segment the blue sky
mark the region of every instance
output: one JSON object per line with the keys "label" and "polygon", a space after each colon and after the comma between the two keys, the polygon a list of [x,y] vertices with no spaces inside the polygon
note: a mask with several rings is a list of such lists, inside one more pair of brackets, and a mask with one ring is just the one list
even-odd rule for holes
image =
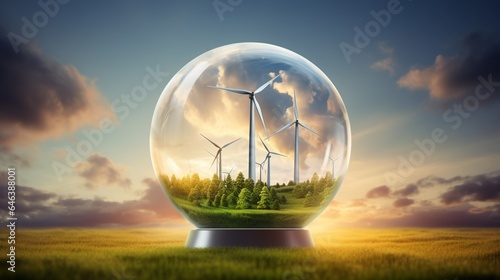
{"label": "blue sky", "polygon": [[[500,135],[497,122],[499,115],[498,88],[470,114],[456,131],[450,127],[454,123],[443,120],[443,113],[455,104],[462,104],[480,82],[474,77],[492,75],[492,81],[500,81],[499,50],[498,1],[483,1],[479,4],[467,1],[359,1],[336,3],[329,1],[228,1],[239,4],[219,15],[212,1],[131,1],[107,2],[74,0],[59,6],[59,10],[23,47],[39,50],[39,56],[63,66],[72,66],[88,85],[93,83],[96,95],[105,108],[91,105],[82,120],[68,123],[60,116],[50,126],[31,131],[27,125],[21,134],[13,124],[20,112],[13,117],[0,116],[3,132],[28,136],[0,143],[3,166],[18,166],[20,184],[39,192],[56,193],[52,200],[78,198],[89,203],[93,200],[122,203],[141,197],[149,188],[147,178],[154,178],[149,151],[149,131],[154,107],[168,80],[183,66],[197,56],[213,48],[235,42],[263,42],[285,47],[303,56],[318,66],[334,83],[345,102],[352,126],[353,144],[351,164],[344,184],[335,201],[343,219],[377,224],[377,218],[360,215],[361,209],[348,210],[352,201],[362,201],[377,216],[390,217],[396,195],[376,200],[367,198],[365,194],[376,187],[386,185],[394,191],[428,176],[444,178],[464,176],[463,180],[422,190],[410,206],[396,209],[409,220],[424,207],[422,201],[431,200],[435,211],[450,212],[457,207],[466,212],[498,213],[500,193],[492,191],[487,199],[473,199],[475,192],[463,192],[463,200],[450,206],[439,202],[442,195],[483,176],[498,184],[500,156]],[[64,147],[75,147],[96,124],[91,118],[113,113],[109,105],[140,84],[148,73],[147,66],[169,74],[122,120],[114,116],[117,129],[104,135],[103,142],[93,148],[96,161],[81,158],[82,169],[98,162],[105,164],[118,175],[83,176],[76,166],[60,180],[54,174],[52,163],[64,157]],[[389,183],[385,174],[398,172],[399,156],[407,158],[417,147],[413,141],[429,138],[434,128],[442,128],[448,137],[413,173],[398,184]],[[5,46],[10,32],[22,35],[23,16],[33,23],[33,15],[43,9],[35,2],[6,1],[0,4],[0,25]],[[359,52],[351,55],[349,63],[339,46],[343,43],[355,45],[355,26],[362,30],[374,20],[372,13],[388,9],[388,4],[397,7],[398,12]],[[159,222],[171,209],[158,208],[154,208]],[[2,70],[8,72],[16,66],[4,60]],[[335,215],[327,211],[322,217],[335,222]],[[16,104],[7,102],[1,108],[6,112]],[[54,205],[50,199],[35,202],[45,205]],[[6,101],[15,92],[2,91]],[[484,225],[500,224],[498,220],[489,219]],[[7,86],[15,80],[2,80]],[[20,75],[18,82],[28,83]],[[440,55],[442,63],[435,61]],[[84,187],[90,182],[94,187]]]}

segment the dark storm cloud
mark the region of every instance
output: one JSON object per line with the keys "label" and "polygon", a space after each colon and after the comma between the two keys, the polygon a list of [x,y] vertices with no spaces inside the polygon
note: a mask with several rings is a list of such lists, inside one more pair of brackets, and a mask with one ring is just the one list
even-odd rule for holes
{"label": "dark storm cloud", "polygon": [[0,36],[0,127],[0,148],[5,158],[7,152],[12,152],[14,145],[28,145],[44,139],[56,137],[73,132],[84,125],[97,125],[101,117],[113,115],[110,108],[104,101],[92,82],[90,82],[72,66],[63,64],[47,56],[32,43],[25,44],[15,53],[6,36]]}
{"label": "dark storm cloud", "polygon": [[440,196],[442,203],[447,204],[460,203],[466,201],[500,201],[500,175],[489,176],[487,175],[477,175],[479,176],[474,176],[468,179],[463,183],[452,187],[447,191]]}
{"label": "dark storm cloud", "polygon": [[76,165],[75,168],[76,171],[79,176],[85,179],[85,186],[92,189],[99,185],[108,185],[115,184],[124,187],[129,187],[131,183],[130,179],[123,177],[121,173],[119,168],[107,157],[94,153],[84,160]]}
{"label": "dark storm cloud", "polygon": [[[485,86],[480,90],[481,94],[485,94],[493,88],[495,83],[497,88],[500,81],[500,36],[497,34],[491,34],[475,32],[466,36],[460,43],[460,55],[447,58],[442,55],[437,56],[434,65],[424,69],[419,69],[415,68],[410,71],[397,82],[399,86],[415,90],[423,89],[429,91],[429,96],[433,99],[444,101],[456,99],[475,92],[476,87],[481,83],[478,77],[482,77],[485,81],[490,81],[490,86]],[[491,101],[499,97],[498,90],[487,100]]]}
{"label": "dark storm cloud", "polygon": [[366,193],[366,198],[372,199],[374,198],[378,198],[389,197],[391,192],[389,188],[388,187],[384,185],[385,186],[380,186],[372,189]]}
{"label": "dark storm cloud", "polygon": [[[16,202],[18,214],[23,217],[19,221],[20,225],[28,227],[90,227],[120,225],[150,225],[164,223],[181,222],[181,216],[170,203],[163,193],[159,184],[153,179],[147,178],[142,181],[146,186],[144,193],[136,200],[131,200],[120,202],[113,202],[104,200],[100,198],[91,199],[73,198],[62,197],[56,194],[21,185],[17,189]],[[1,185],[2,201],[6,202],[6,192],[7,188],[5,185]],[[1,208],[0,213],[6,214],[6,210]]]}
{"label": "dark storm cloud", "polygon": [[393,204],[393,206],[397,208],[406,207],[411,205],[414,204],[415,201],[411,199],[406,198],[404,197],[405,198],[400,198],[395,200]]}
{"label": "dark storm cloud", "polygon": [[393,192],[393,195],[400,196],[404,196],[404,197],[418,194],[419,193],[418,186],[415,184],[410,184],[405,187],[401,189],[397,190]]}

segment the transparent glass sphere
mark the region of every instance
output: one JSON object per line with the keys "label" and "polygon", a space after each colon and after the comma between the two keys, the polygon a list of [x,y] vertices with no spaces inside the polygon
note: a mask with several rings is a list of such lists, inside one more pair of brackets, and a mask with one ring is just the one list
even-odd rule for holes
{"label": "transparent glass sphere", "polygon": [[347,169],[350,156],[350,125],[345,107],[338,91],[329,79],[319,68],[303,57],[285,48],[263,43],[239,43],[224,46],[208,51],[189,62],[172,78],[163,91],[156,106],[153,117],[150,138],[152,162],[164,192],[179,211],[197,227],[208,228],[300,228],[308,224],[328,206],[339,189]]}

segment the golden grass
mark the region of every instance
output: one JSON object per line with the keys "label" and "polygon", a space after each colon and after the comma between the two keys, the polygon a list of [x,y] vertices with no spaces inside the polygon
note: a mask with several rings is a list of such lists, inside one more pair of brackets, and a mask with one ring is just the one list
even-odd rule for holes
{"label": "golden grass", "polygon": [[[144,229],[58,229],[36,230],[21,229],[17,232],[16,273],[8,272],[6,262],[0,272],[0,279],[443,279],[500,279],[500,230],[496,229],[337,229],[329,231],[313,232],[316,244],[315,249],[260,249],[238,248],[198,249],[182,248],[188,230]],[[4,257],[7,252],[7,242],[2,238],[0,250]],[[8,233],[2,230],[2,237]]]}

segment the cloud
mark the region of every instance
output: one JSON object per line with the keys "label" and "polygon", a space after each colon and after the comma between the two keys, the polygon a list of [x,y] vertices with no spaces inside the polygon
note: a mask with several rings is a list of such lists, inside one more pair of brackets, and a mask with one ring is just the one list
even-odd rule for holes
{"label": "cloud", "polygon": [[[369,227],[500,227],[500,171],[476,175],[456,176],[445,178],[432,175],[419,179],[400,189],[393,191],[386,186],[380,186],[372,189],[366,194],[366,198],[354,198],[349,202],[342,205],[331,205],[335,213],[335,224],[350,227],[354,226]],[[389,200],[376,200],[369,198],[394,198],[393,202]],[[329,216],[328,211],[322,218],[326,220]],[[410,199],[406,196],[415,196]]]}
{"label": "cloud", "polygon": [[365,199],[354,199],[350,205],[348,207],[356,208],[359,207],[367,207],[367,205],[364,200]]}
{"label": "cloud", "polygon": [[[299,132],[299,162],[302,176],[311,176],[313,171],[309,170],[311,165],[322,165],[327,144],[332,146],[332,153],[339,153],[344,149],[341,142],[347,138],[340,124],[344,121],[340,114],[340,102],[332,93],[332,88],[318,80],[318,77],[308,72],[299,75],[298,71],[304,71],[283,63],[279,63],[267,58],[244,59],[237,55],[228,60],[219,61],[213,65],[200,63],[193,67],[189,73],[180,73],[171,84],[179,94],[172,103],[171,114],[162,121],[169,127],[172,137],[164,141],[158,139],[157,145],[163,145],[164,150],[169,150],[168,156],[173,159],[189,157],[193,160],[207,155],[202,148],[192,149],[179,149],[182,145],[212,148],[198,133],[202,133],[217,143],[226,143],[240,137],[241,141],[231,147],[232,154],[227,153],[226,161],[243,167],[247,165],[244,155],[248,150],[243,147],[248,147],[249,100],[246,96],[207,87],[207,85],[255,90],[280,72],[282,76],[257,95],[267,129],[267,133],[271,134],[294,120],[293,99],[293,90],[296,90],[299,117],[301,121],[323,136],[323,139],[303,128]],[[269,139],[266,143],[271,150],[287,155],[287,158],[278,158],[284,167],[286,160],[293,165],[294,151],[294,128],[289,128]],[[265,133],[258,115],[255,111],[255,124],[256,134],[265,138]],[[279,180],[289,181],[294,169],[284,169],[283,172],[276,172],[276,177],[282,176]],[[256,140],[257,160],[261,161],[265,155],[263,146]],[[165,169],[173,173],[177,169],[166,166]],[[166,161],[164,156],[159,155],[164,166]],[[183,124],[175,127],[174,122]]]}
{"label": "cloud", "polygon": [[393,192],[393,195],[400,196],[404,196],[404,197],[418,194],[419,193],[418,186],[415,184],[410,184],[405,187],[401,189],[397,190]]}
{"label": "cloud", "polygon": [[406,207],[412,205],[415,201],[411,199],[405,198],[399,198],[394,201],[393,206],[397,208]]}
{"label": "cloud", "polygon": [[381,42],[378,44],[380,52],[386,56],[386,57],[382,59],[371,64],[371,68],[375,70],[380,70],[389,72],[390,74],[394,74],[396,63],[393,55],[394,51],[395,50],[391,47],[385,42]]}
{"label": "cloud", "polygon": [[380,186],[372,189],[366,193],[366,198],[370,199],[377,198],[389,197],[390,195],[390,190],[387,186],[383,185],[385,186]]}
{"label": "cloud", "polygon": [[121,168],[117,166],[107,157],[102,156],[96,153],[94,153],[87,158],[83,161],[79,163],[75,166],[75,170],[79,176],[85,179],[85,185],[87,188],[94,189],[98,185],[110,185],[115,184],[127,188],[131,185],[131,180],[127,178],[123,178]]}
{"label": "cloud", "polygon": [[418,180],[413,184],[418,185],[416,186],[426,188],[428,187],[432,187],[436,185],[446,185],[464,181],[465,180],[471,177],[469,176],[455,176],[451,178],[448,178],[448,179],[432,175],[425,177]]}
{"label": "cloud", "polygon": [[89,125],[98,125],[101,119],[107,117],[112,118],[114,114],[97,89],[94,82],[87,79],[74,67],[70,65],[64,65],[46,55],[32,43],[26,44],[19,48],[19,53],[15,53],[6,37],[2,36],[0,40],[0,97],[0,151],[6,160],[15,159],[14,149],[18,146],[25,147],[46,139],[57,138],[76,131],[80,128]]}
{"label": "cloud", "polygon": [[433,65],[424,69],[414,68],[396,82],[400,87],[407,88],[411,90],[427,90],[431,99],[437,100],[443,102],[460,98],[473,92],[480,83],[478,79],[480,76],[487,80],[499,81],[500,75],[500,37],[495,34],[489,34],[476,32],[468,35],[460,42],[461,54],[453,57],[446,57],[442,55],[437,56]]}
{"label": "cloud", "polygon": [[376,216],[359,220],[356,224],[365,225],[371,225],[374,227],[435,227],[439,228],[446,227],[453,227],[457,228],[470,227],[500,227],[500,212],[495,212],[497,216],[491,214],[494,212],[473,213],[469,210],[475,207],[468,205],[462,205],[448,208],[434,207],[422,207],[411,209],[405,214],[395,217],[390,217]]}
{"label": "cloud", "polygon": [[493,176],[483,175],[478,175],[467,179],[464,183],[454,186],[449,189],[440,196],[442,203],[447,204],[475,201],[500,201],[500,175]]}
{"label": "cloud", "polygon": [[[49,192],[26,186],[18,186],[16,198],[16,213],[19,218],[18,223],[24,227],[88,227],[111,226],[142,226],[164,224],[184,224],[184,220],[174,207],[164,195],[158,182],[150,178],[142,180],[146,188],[141,196],[136,200],[129,200],[121,202],[112,202],[100,198],[88,199],[65,197]],[[7,186],[2,184],[0,191],[2,203],[6,204]],[[2,216],[7,214],[5,209],[0,209]]]}

